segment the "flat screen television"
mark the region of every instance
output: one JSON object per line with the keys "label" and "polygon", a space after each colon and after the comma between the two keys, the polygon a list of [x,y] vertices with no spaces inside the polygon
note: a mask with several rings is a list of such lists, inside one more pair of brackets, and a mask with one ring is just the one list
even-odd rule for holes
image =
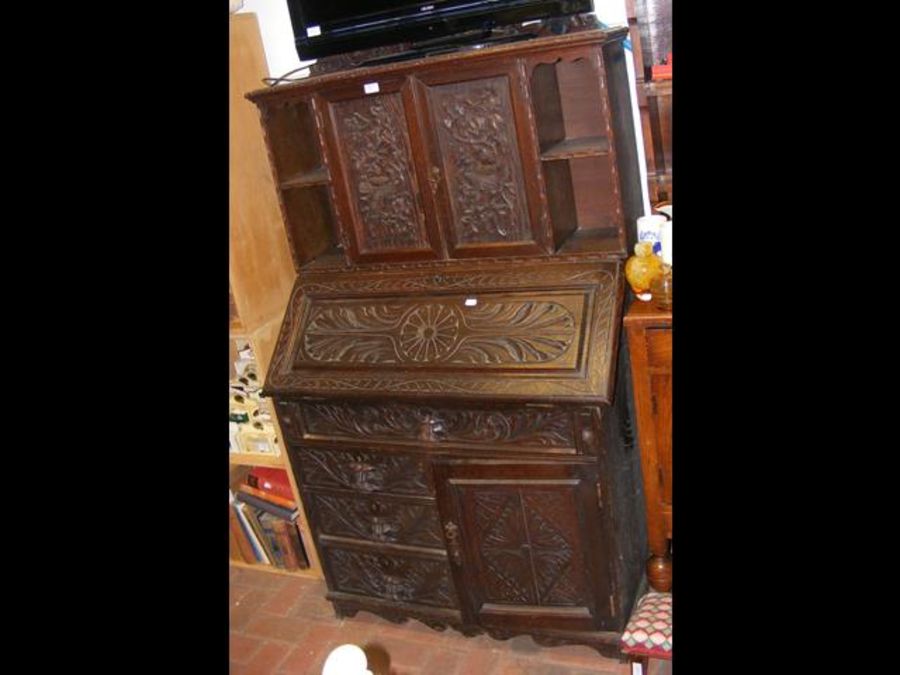
{"label": "flat screen television", "polygon": [[432,42],[474,31],[489,31],[494,27],[532,20],[563,16],[593,11],[592,0],[439,0],[425,1],[395,0],[287,0],[298,54],[305,60],[380,46],[403,43]]}

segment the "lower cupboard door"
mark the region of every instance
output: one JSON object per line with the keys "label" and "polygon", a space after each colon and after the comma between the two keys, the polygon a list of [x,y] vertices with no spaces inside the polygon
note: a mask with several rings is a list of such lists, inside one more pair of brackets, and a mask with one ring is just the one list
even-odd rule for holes
{"label": "lower cupboard door", "polygon": [[605,558],[594,466],[492,461],[461,463],[450,461],[434,463],[434,472],[443,532],[456,587],[460,590],[465,620],[487,627],[511,629],[602,630],[611,616],[609,564]]}

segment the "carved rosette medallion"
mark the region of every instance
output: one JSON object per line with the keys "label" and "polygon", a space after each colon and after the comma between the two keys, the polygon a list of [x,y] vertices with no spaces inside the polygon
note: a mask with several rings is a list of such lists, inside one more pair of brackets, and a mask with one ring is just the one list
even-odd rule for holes
{"label": "carved rosette medallion", "polygon": [[441,359],[447,355],[458,341],[461,319],[458,312],[450,306],[429,304],[409,312],[401,325],[399,335],[399,348],[404,358],[419,362],[427,362]]}

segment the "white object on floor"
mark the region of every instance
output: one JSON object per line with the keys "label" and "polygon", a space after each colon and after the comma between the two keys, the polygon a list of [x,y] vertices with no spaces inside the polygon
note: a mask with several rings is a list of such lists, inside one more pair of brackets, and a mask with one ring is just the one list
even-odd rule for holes
{"label": "white object on floor", "polygon": [[363,650],[358,646],[351,644],[343,644],[331,651],[326,660],[322,671],[322,675],[373,675],[371,671],[367,669],[367,659]]}

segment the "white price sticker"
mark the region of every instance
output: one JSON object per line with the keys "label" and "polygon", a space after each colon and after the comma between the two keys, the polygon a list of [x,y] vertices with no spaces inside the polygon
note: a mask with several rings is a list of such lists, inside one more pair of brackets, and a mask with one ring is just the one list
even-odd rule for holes
{"label": "white price sticker", "polygon": [[378,93],[380,90],[379,84],[376,82],[364,83],[364,90],[365,94],[369,94]]}
{"label": "white price sticker", "polygon": [[316,37],[321,35],[321,30],[320,26],[314,25],[312,26],[308,26],[306,30],[307,37]]}

